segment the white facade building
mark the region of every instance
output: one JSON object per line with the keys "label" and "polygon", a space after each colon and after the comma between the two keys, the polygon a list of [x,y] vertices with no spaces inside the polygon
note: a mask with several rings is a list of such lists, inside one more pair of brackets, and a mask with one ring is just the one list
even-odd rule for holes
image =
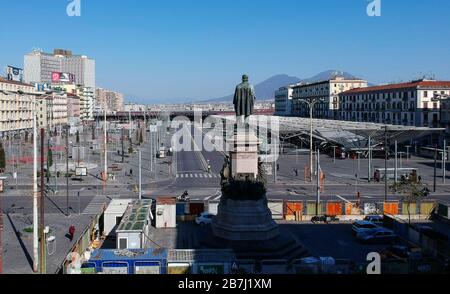
{"label": "white facade building", "polygon": [[96,106],[98,106],[105,110],[105,107],[107,112],[117,112],[124,111],[124,95],[121,93],[101,88],[97,88],[96,91]]}
{"label": "white facade building", "polygon": [[339,108],[339,93],[355,88],[367,87],[367,81],[359,79],[345,79],[347,78],[337,76],[335,78],[328,80],[311,83],[302,83],[293,87],[292,101],[293,107],[293,111],[292,115],[302,117],[309,117],[309,108],[307,104],[301,101],[307,99],[313,99],[322,100],[322,102],[317,103],[314,108],[313,113],[314,118],[331,119],[337,119]]}
{"label": "white facade building", "polygon": [[293,87],[296,85],[289,85],[291,86],[287,86],[279,88],[280,89],[275,92],[275,115],[282,116],[290,116],[292,113],[292,101]]}
{"label": "white facade building", "polygon": [[[35,91],[34,86],[18,82],[5,80],[0,77],[0,134],[4,134],[12,132],[18,132],[32,129],[33,125],[33,105],[35,97]],[[18,94],[17,91],[23,91],[23,95]]]}
{"label": "white facade building", "polygon": [[439,127],[440,113],[440,101],[435,99],[436,95],[450,95],[450,81],[436,81],[423,79],[406,83],[384,85],[350,90],[340,94],[340,119],[350,121],[359,121],[400,125],[422,127]]}
{"label": "white facade building", "polygon": [[84,55],[72,55],[72,52],[64,50],[55,49],[53,54],[41,52],[42,51],[34,51],[24,56],[24,81],[27,83],[52,83],[52,72],[67,73],[75,75],[75,84],[81,85],[85,87],[89,87],[95,90],[96,84],[96,65],[95,60],[91,59]]}

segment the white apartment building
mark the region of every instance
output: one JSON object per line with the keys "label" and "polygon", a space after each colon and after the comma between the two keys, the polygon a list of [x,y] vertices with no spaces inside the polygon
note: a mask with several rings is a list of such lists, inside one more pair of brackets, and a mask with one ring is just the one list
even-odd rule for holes
{"label": "white apartment building", "polygon": [[75,84],[95,89],[96,85],[96,65],[95,60],[91,59],[84,55],[73,55],[71,51],[55,49],[53,53],[46,53],[36,50],[24,56],[24,81],[27,83],[52,83],[52,72],[67,73],[75,75]]}
{"label": "white apartment building", "polygon": [[56,94],[54,93],[50,99],[52,99],[53,126],[63,126],[68,124],[68,103],[67,94]]}
{"label": "white apartment building", "polygon": [[90,121],[94,120],[95,93],[92,88],[80,86],[81,85],[70,84],[64,83],[66,84],[52,84],[52,89],[57,90],[76,95],[80,98],[80,121]]}
{"label": "white apartment building", "polygon": [[52,127],[53,125],[53,114],[52,110],[53,106],[53,99],[49,97],[37,97],[36,100],[36,116],[37,120],[36,124],[38,128],[43,128],[47,129]]}
{"label": "white apartment building", "polygon": [[332,119],[337,119],[339,112],[339,94],[350,89],[357,88],[367,87],[367,81],[359,79],[348,79],[339,76],[328,80],[311,83],[301,83],[293,87],[292,100],[292,116],[309,117],[309,108],[307,104],[301,101],[307,99],[316,99],[321,101],[314,106],[313,113],[313,118]]}
{"label": "white apartment building", "polygon": [[[2,136],[10,133],[16,133],[18,132],[32,129],[33,125],[33,104],[35,91],[34,86],[14,81],[10,81],[0,78],[0,133]],[[17,91],[23,91],[23,95],[18,94]]]}
{"label": "white apartment building", "polygon": [[96,91],[96,106],[97,106],[104,110],[106,109],[107,112],[117,112],[124,111],[124,98],[123,94],[109,90],[101,88],[97,88]]}
{"label": "white apartment building", "polygon": [[340,94],[340,113],[339,117],[341,120],[370,122],[421,127],[439,127],[440,115],[440,101],[436,99],[437,95],[450,95],[450,81],[439,81],[423,79],[406,83],[384,85],[350,90]]}
{"label": "white apartment building", "polygon": [[275,92],[275,115],[282,116],[290,116],[292,112],[292,103],[293,87],[296,85],[290,85],[284,87],[278,88],[280,89]]}

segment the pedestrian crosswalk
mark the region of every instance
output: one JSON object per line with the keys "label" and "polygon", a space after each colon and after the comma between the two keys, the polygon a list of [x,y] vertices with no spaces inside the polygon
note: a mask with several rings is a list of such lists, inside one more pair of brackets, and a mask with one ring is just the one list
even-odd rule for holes
{"label": "pedestrian crosswalk", "polygon": [[93,199],[89,204],[84,210],[82,213],[84,215],[97,215],[102,212],[102,210],[107,203],[106,204],[106,200],[104,196],[97,196],[93,198]]}
{"label": "pedestrian crosswalk", "polygon": [[212,178],[220,178],[220,176],[219,174],[209,173],[181,173],[176,175],[177,178],[188,178],[195,179],[195,178],[199,179],[203,178],[203,179],[207,178],[211,179]]}
{"label": "pedestrian crosswalk", "polygon": [[203,198],[197,197],[199,198],[195,198],[195,197],[190,199],[190,201],[219,201],[221,199],[221,195],[216,195],[212,196],[208,196]]}

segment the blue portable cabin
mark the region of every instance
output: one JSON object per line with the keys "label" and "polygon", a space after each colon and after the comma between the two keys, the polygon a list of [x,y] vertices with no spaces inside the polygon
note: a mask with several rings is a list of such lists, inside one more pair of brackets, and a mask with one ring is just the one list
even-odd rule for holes
{"label": "blue portable cabin", "polygon": [[92,273],[94,267],[96,273],[107,273],[130,274],[143,273],[166,274],[167,270],[167,249],[147,249],[143,250],[139,249],[123,250],[104,250],[100,249],[93,252],[89,261],[85,262],[82,267],[83,271]]}

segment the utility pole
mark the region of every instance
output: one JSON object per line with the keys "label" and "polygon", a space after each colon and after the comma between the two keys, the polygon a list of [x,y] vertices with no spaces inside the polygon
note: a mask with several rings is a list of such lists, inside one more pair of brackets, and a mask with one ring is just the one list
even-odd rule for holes
{"label": "utility pole", "polygon": [[106,109],[105,107],[104,114],[104,166],[103,185],[103,189],[106,190],[106,185],[108,173],[107,175],[107,120]]}
{"label": "utility pole", "polygon": [[[40,208],[39,226],[40,240],[40,273],[45,275],[46,271],[46,267],[45,260],[46,255],[45,246],[45,231],[44,233],[45,227],[44,216],[45,194],[44,171],[44,159],[45,153],[44,155],[45,139],[45,131],[42,127],[40,131],[41,139],[41,162],[40,160],[41,166],[41,183]],[[48,170],[48,165],[47,168]]]}
{"label": "utility pole", "polygon": [[443,183],[446,183],[446,169],[447,151],[447,142],[445,139],[443,143],[444,144],[443,149],[442,166],[443,176]]}
{"label": "utility pole", "polygon": [[309,103],[310,117],[310,178],[312,182],[313,176],[313,111],[314,105],[313,103]]}
{"label": "utility pole", "polygon": [[140,149],[139,150],[139,200],[143,199],[142,198],[142,153]]}
{"label": "utility pole", "polygon": [[371,182],[372,172],[372,166],[371,168],[372,160],[371,138],[369,135],[368,142],[368,180],[369,184]]}
{"label": "utility pole", "polygon": [[66,216],[69,216],[69,130],[66,126]]}
{"label": "utility pole", "polygon": [[435,149],[434,166],[434,172],[433,187],[433,191],[436,192],[437,185],[436,181],[437,173],[437,155],[438,157],[437,145],[435,145]]}
{"label": "utility pole", "polygon": [[394,178],[395,176],[394,182],[396,185],[398,178],[398,144],[396,139],[395,142],[395,167]]}
{"label": "utility pole", "polygon": [[385,193],[384,197],[385,202],[387,201],[388,189],[388,177],[387,173],[388,173],[387,169],[388,153],[388,147],[387,132],[388,128],[386,124],[385,129],[384,141],[385,155],[385,169],[384,173],[385,189]]}
{"label": "utility pole", "polygon": [[318,216],[319,212],[320,198],[321,194],[320,196],[320,151],[318,147],[317,149],[316,168],[317,172],[316,183],[316,216]]}
{"label": "utility pole", "polygon": [[122,127],[121,132],[121,155],[122,163],[124,163],[124,130]]}
{"label": "utility pole", "polygon": [[34,96],[33,101],[33,251],[34,257],[33,270],[36,274],[39,269],[39,235],[38,202],[39,195],[38,189],[37,168],[38,170],[37,163],[37,136],[36,113],[36,99]]}

